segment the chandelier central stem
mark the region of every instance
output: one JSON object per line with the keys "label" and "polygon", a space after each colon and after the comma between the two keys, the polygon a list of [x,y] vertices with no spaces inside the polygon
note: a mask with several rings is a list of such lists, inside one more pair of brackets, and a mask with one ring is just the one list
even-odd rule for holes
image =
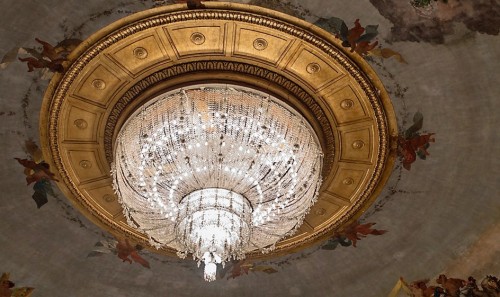
{"label": "chandelier central stem", "polygon": [[244,257],[243,249],[247,244],[251,234],[252,207],[244,196],[226,189],[216,188],[208,188],[192,192],[180,201],[178,218],[175,230],[178,241],[183,243],[183,249],[192,254],[195,259],[203,260],[205,264],[205,280],[215,280],[216,264],[226,262],[232,258],[239,259]]}

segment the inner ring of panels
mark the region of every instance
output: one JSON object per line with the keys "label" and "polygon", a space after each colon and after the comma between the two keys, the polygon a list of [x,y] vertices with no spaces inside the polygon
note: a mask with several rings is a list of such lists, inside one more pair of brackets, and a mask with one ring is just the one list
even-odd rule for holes
{"label": "inner ring of panels", "polygon": [[[146,11],[123,19],[94,34],[70,56],[71,65],[64,75],[55,75],[46,93],[41,112],[41,140],[46,160],[60,177],[59,187],[85,215],[97,224],[115,234],[128,237],[145,246],[149,245],[146,237],[128,226],[112,188],[109,159],[115,133],[126,118],[135,108],[159,92],[182,85],[212,80],[239,83],[268,91],[284,99],[306,117],[317,132],[329,163],[323,174],[324,181],[319,199],[296,234],[278,243],[275,251],[265,256],[288,253],[312,244],[331,235],[332,231],[360,216],[377,196],[389,176],[395,157],[389,153],[396,145],[390,136],[397,135],[394,112],[384,88],[374,73],[364,60],[345,51],[333,37],[303,21],[263,8],[231,3],[206,2],[207,10],[186,10],[182,4]],[[165,247],[160,251],[173,256],[175,251]],[[262,257],[256,251],[249,257]]]}

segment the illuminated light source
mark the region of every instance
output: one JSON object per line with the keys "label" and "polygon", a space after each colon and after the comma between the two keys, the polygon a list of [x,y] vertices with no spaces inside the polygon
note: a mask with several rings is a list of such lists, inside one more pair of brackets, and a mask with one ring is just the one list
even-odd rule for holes
{"label": "illuminated light source", "polygon": [[305,216],[316,199],[321,182],[322,151],[314,131],[301,115],[281,100],[252,89],[231,85],[209,84],[178,89],[159,95],[138,109],[120,129],[114,151],[114,186],[130,225],[149,235],[150,243],[158,248],[166,246],[176,249],[180,258],[190,254],[199,263],[204,262],[205,280],[211,281],[216,279],[216,267],[232,259],[243,259],[246,253],[256,250],[264,252],[271,250],[278,241],[294,233],[301,225]]}

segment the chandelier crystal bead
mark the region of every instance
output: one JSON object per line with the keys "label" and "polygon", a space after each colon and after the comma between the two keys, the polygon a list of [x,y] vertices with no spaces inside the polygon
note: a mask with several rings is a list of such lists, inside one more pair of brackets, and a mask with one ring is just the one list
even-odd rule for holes
{"label": "chandelier crystal bead", "polygon": [[194,259],[204,263],[206,280],[211,281],[216,279],[216,266],[232,259],[241,259],[250,251],[268,249],[285,237],[294,233],[300,226],[309,209],[316,200],[321,182],[322,151],[314,131],[301,115],[281,100],[258,91],[240,86],[209,84],[202,86],[193,86],[168,92],[156,97],[137,110],[122,127],[118,134],[114,152],[114,186],[129,223],[149,236],[151,244],[157,247],[167,246],[178,250],[181,257],[191,253]]}

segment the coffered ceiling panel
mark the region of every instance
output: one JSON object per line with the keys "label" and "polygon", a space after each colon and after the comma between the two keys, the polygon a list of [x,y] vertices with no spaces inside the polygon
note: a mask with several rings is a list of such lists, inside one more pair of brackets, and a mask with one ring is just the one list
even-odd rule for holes
{"label": "coffered ceiling panel", "polygon": [[169,60],[168,55],[164,49],[159,37],[152,31],[151,35],[146,35],[137,40],[133,40],[129,43],[112,51],[109,55],[112,60],[116,61],[116,63],[122,67],[133,76],[135,76],[142,72],[146,71],[150,68],[158,64],[164,63]]}
{"label": "coffered ceiling panel", "polygon": [[299,76],[307,83],[314,88],[315,92],[324,88],[329,84],[337,80],[343,76],[343,74],[338,67],[329,62],[325,61],[327,58],[318,53],[314,50],[307,47],[304,47],[300,49],[286,68],[286,70],[297,76]]}
{"label": "coffered ceiling panel", "polygon": [[241,55],[246,56],[252,59],[257,59],[272,63],[273,64],[277,64],[279,60],[283,58],[286,54],[291,45],[292,41],[288,35],[280,34],[274,31],[255,30],[255,28],[237,25],[235,32],[236,36],[235,38],[234,55]]}
{"label": "coffered ceiling panel", "polygon": [[198,25],[194,22],[185,23],[164,28],[166,35],[167,33],[177,56],[182,57],[192,55],[205,53],[211,55],[220,55],[224,53],[225,49],[225,45],[226,23],[221,21],[217,21],[211,22],[209,26],[205,25]]}

